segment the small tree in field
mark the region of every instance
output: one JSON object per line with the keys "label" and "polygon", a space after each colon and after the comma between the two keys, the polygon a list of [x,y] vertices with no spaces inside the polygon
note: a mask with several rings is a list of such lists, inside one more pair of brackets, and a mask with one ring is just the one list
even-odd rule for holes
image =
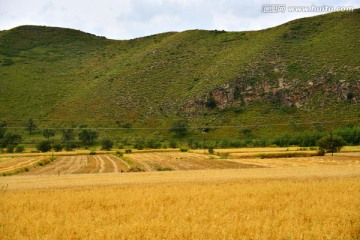
{"label": "small tree in field", "polygon": [[4,137],[7,130],[6,127],[6,123],[2,121],[0,121],[0,139],[2,139]]}
{"label": "small tree in field", "polygon": [[43,129],[42,134],[45,138],[50,139],[50,138],[55,136],[56,132],[54,129]]}
{"label": "small tree in field", "polygon": [[26,130],[29,132],[30,136],[33,132],[33,131],[37,129],[37,126],[31,117],[30,120],[29,118],[26,124]]}
{"label": "small tree in field", "polygon": [[85,146],[93,145],[98,137],[99,136],[98,132],[97,132],[93,130],[85,129],[81,131],[78,136],[79,136],[79,140],[81,140]]}
{"label": "small tree in field", "polygon": [[61,130],[62,134],[62,141],[65,142],[70,142],[75,139],[75,133],[73,129],[63,129]]}
{"label": "small tree in field", "polygon": [[51,147],[51,142],[46,140],[47,141],[42,141],[37,144],[36,146],[37,150],[41,151],[42,152],[47,152],[51,150],[52,146]]}
{"label": "small tree in field", "polygon": [[110,151],[112,148],[114,144],[112,140],[108,139],[103,139],[102,142],[102,149]]}
{"label": "small tree in field", "polygon": [[179,120],[175,122],[169,129],[170,132],[174,132],[175,133],[177,137],[183,137],[187,135],[189,126],[188,125],[187,121],[183,120]]}
{"label": "small tree in field", "polygon": [[337,136],[333,136],[331,132],[329,136],[324,137],[317,141],[317,145],[319,148],[319,155],[323,155],[327,152],[328,153],[332,153],[339,152],[341,149],[345,144],[345,142],[342,137]]}

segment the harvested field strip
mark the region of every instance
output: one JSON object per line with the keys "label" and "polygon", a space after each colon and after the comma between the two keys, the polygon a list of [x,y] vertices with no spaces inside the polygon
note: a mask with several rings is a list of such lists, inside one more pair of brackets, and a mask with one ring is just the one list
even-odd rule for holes
{"label": "harvested field strip", "polygon": [[87,164],[83,170],[82,173],[98,173],[100,169],[100,163],[98,159],[94,156],[87,156]]}
{"label": "harvested field strip", "polygon": [[102,157],[101,159],[99,156],[96,156],[96,159],[99,161],[100,165],[99,173],[104,173],[105,171],[105,163]]}
{"label": "harvested field strip", "polygon": [[211,169],[216,169],[239,168],[247,168],[262,167],[252,164],[248,164],[240,163],[233,161],[223,160],[216,156],[199,154],[193,153],[178,153],[148,153],[130,154],[126,156],[132,160],[132,161],[143,166],[145,171],[177,170],[188,170]]}
{"label": "harvested field strip", "polygon": [[16,171],[23,168],[27,168],[29,169],[35,166],[36,166],[36,164],[46,159],[48,159],[48,157],[47,157],[41,156],[43,157],[27,158],[29,157],[17,158],[6,159],[6,163],[5,161],[3,162],[4,164],[0,169],[0,174],[4,174],[4,173]]}
{"label": "harvested field strip", "polygon": [[28,175],[43,175],[52,174],[56,174],[60,173],[62,168],[65,166],[66,166],[67,162],[70,157],[58,157],[55,161],[45,166],[36,168],[26,173],[23,174]]}
{"label": "harvested field strip", "polygon": [[317,151],[286,151],[282,152],[268,152],[256,153],[258,152],[250,153],[224,153],[230,158],[252,158],[256,157],[261,158],[279,158],[284,157],[282,158],[295,157],[306,157],[315,156],[317,155]]}
{"label": "harvested field strip", "polygon": [[129,171],[130,167],[129,164],[124,161],[118,157],[117,157],[113,155],[107,155],[109,158],[113,160],[117,167],[118,171],[125,172]]}
{"label": "harvested field strip", "polygon": [[276,159],[272,158],[268,159],[260,159],[258,158],[252,159],[246,158],[248,159],[229,159],[227,160],[245,164],[251,164],[260,165],[266,167],[296,167],[309,166],[332,165],[360,165],[360,154],[357,156],[353,156],[349,157],[345,156],[320,156],[314,157],[282,158]]}
{"label": "harvested field strip", "polygon": [[72,161],[67,169],[62,172],[62,174],[70,174],[78,172],[81,172],[85,166],[87,162],[86,157],[87,156],[73,156],[71,157]]}
{"label": "harvested field strip", "polygon": [[118,167],[114,160],[110,158],[110,157],[105,155],[104,158],[105,158],[109,161],[110,161],[113,166],[114,172],[117,173],[119,172]]}

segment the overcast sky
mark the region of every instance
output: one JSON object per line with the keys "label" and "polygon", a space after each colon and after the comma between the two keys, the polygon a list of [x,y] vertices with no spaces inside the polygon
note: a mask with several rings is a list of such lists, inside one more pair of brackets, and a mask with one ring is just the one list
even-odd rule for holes
{"label": "overcast sky", "polygon": [[[253,0],[249,1],[233,0],[115,0],[103,0],[99,1],[93,0],[0,0],[0,30],[5,30],[22,25],[41,25],[63,27],[76,29],[113,39],[128,39],[150,35],[163,32],[196,29],[236,31],[257,30],[276,26],[294,19],[326,13],[326,11],[314,12],[290,12],[289,7],[294,6],[321,6],[326,5],[332,7],[351,7],[360,8],[360,0],[338,0],[334,1],[314,0],[288,0],[276,1]],[[280,13],[263,13],[262,8],[266,11],[275,11],[266,4],[283,4],[286,3],[286,8]]]}

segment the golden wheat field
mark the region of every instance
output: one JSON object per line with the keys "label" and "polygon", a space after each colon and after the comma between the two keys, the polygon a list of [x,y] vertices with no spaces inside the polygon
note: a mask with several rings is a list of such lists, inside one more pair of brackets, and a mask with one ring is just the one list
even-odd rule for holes
{"label": "golden wheat field", "polygon": [[[139,153],[125,155],[136,163],[149,168],[147,172],[121,172],[120,169],[129,169],[125,162],[111,155],[79,156],[62,156],[48,164],[17,175],[0,177],[0,239],[156,239],[360,239],[360,153],[344,153],[333,156],[271,159],[249,158],[241,159],[234,155],[225,160],[217,156],[203,155],[196,153],[168,153]],[[12,162],[16,165],[31,160],[14,158]],[[172,167],[174,171],[155,171],[159,166],[163,168]],[[11,160],[3,158],[3,166],[9,167]],[[261,166],[259,167],[238,167],[240,166]]]}

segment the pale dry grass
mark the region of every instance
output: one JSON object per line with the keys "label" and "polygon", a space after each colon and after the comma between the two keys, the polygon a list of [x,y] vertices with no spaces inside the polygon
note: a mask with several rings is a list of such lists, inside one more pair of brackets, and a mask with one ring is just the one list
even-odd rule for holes
{"label": "pale dry grass", "polygon": [[200,154],[196,153],[178,152],[163,152],[159,153],[142,153],[130,154],[124,155],[133,161],[137,165],[142,166],[145,171],[155,171],[163,169],[176,170],[189,170],[210,169],[251,168],[255,168],[260,166],[252,164],[247,164],[221,159],[217,156]]}
{"label": "pale dry grass", "polygon": [[[124,172],[128,170],[124,162],[119,158],[115,156],[111,155],[76,155],[72,156],[58,156],[55,161],[44,166],[31,169],[29,171],[21,173],[21,175],[51,175],[70,174],[93,173],[115,173]],[[34,159],[39,158],[38,156]]]}
{"label": "pale dry grass", "polygon": [[29,169],[33,167],[38,163],[48,158],[43,156],[38,156],[36,157],[4,157],[0,158],[0,174],[8,173],[17,171],[17,170],[26,168]]}
{"label": "pale dry grass", "polygon": [[229,154],[229,160],[237,162],[244,164],[252,164],[260,166],[269,167],[298,167],[324,165],[360,165],[360,153],[348,153],[350,154],[345,153],[339,154],[332,156],[329,155],[325,156],[303,157],[283,158],[271,158],[267,159],[253,158],[254,159],[248,158],[243,158],[236,153],[231,153],[233,154]]}
{"label": "pale dry grass", "polygon": [[[2,190],[0,194],[0,231],[1,239],[121,239],[360,239],[360,174],[356,177],[271,179],[267,178],[237,179],[230,178],[219,181],[213,178],[214,174],[204,175],[199,171],[186,171],[195,175],[199,174],[198,181],[185,182],[178,178],[177,181],[161,183],[151,180],[135,183],[128,183],[116,186],[63,189],[33,190],[23,191]],[[144,175],[157,174],[161,179],[162,173],[139,173],[127,174],[128,178]],[[225,172],[242,170],[214,170]],[[177,174],[183,172],[179,171],[164,174]],[[267,171],[272,169],[249,169]],[[56,177],[51,178],[56,181]]]}

